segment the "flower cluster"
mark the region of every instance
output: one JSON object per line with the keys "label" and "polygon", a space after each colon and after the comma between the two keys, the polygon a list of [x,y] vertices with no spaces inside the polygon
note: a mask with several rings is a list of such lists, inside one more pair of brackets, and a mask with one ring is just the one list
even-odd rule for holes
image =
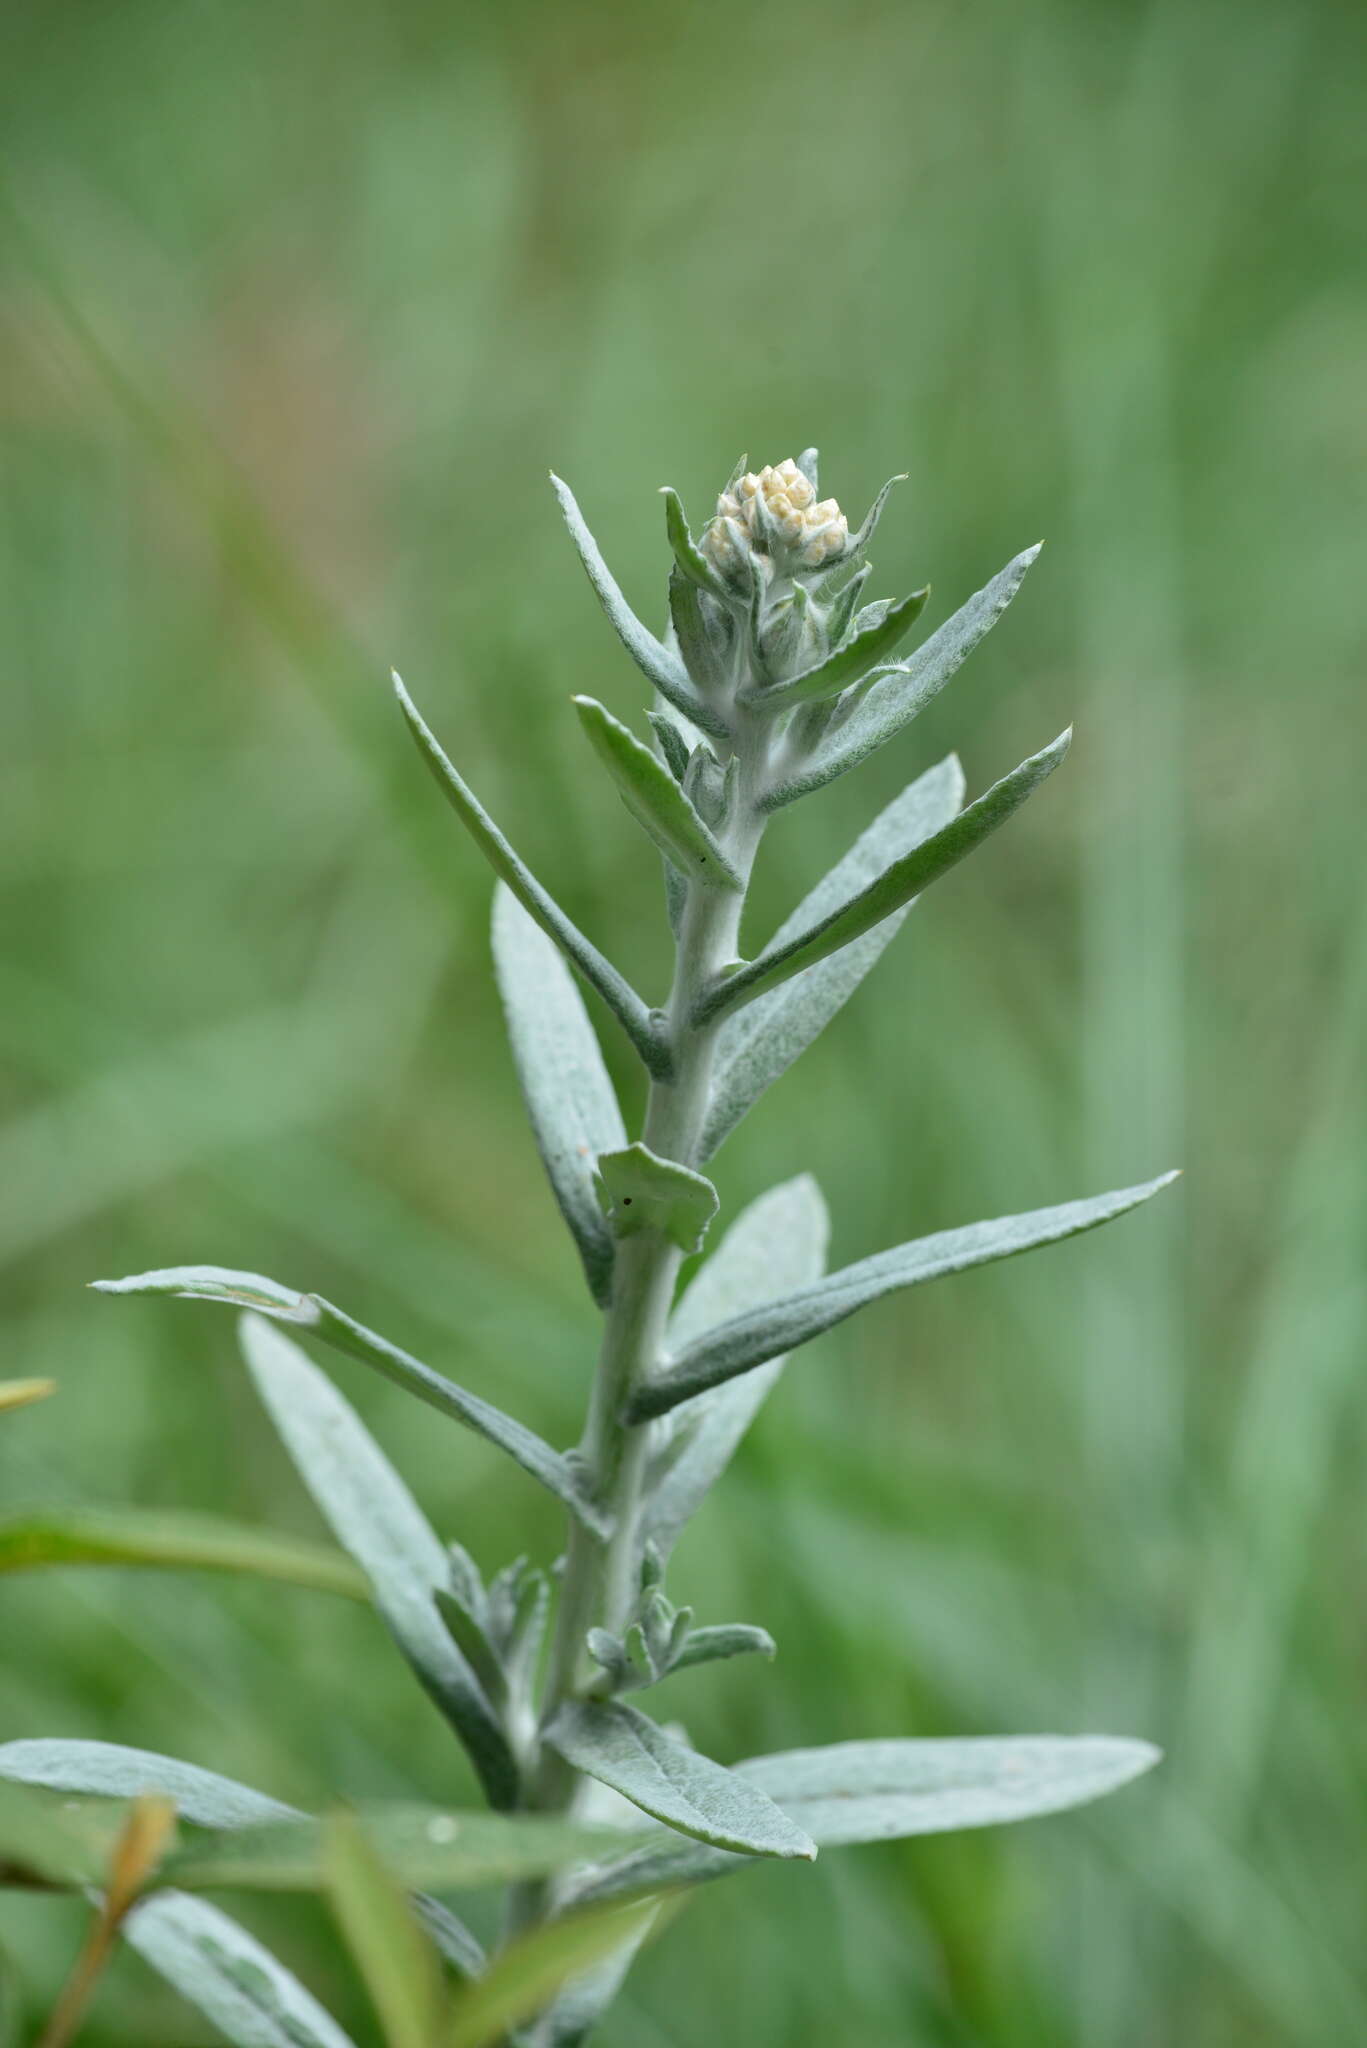
{"label": "flower cluster", "polygon": [[817,501],[814,485],[791,457],[776,465],[741,475],[718,499],[716,516],[702,535],[703,550],[717,567],[727,572],[736,569],[742,552],[786,553],[811,570],[846,552],[850,543],[846,518],[835,499]]}

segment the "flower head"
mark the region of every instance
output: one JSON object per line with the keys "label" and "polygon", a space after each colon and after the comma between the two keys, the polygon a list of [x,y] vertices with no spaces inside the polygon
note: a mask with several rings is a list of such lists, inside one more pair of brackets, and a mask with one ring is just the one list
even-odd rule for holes
{"label": "flower head", "polygon": [[743,553],[754,552],[786,560],[783,566],[815,569],[846,552],[850,541],[846,518],[835,499],[817,501],[814,485],[790,457],[779,464],[741,475],[718,499],[716,515],[702,534],[702,547],[715,566],[726,572],[738,568]]}

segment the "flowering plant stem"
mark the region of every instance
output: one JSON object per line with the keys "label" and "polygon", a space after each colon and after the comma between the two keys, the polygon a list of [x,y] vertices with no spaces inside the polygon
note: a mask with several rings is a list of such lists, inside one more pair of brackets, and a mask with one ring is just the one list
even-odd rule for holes
{"label": "flowering plant stem", "polygon": [[[746,894],[767,819],[898,736],[1011,602],[1037,550],[1020,555],[905,660],[891,659],[928,593],[859,605],[886,487],[853,534],[835,499],[818,499],[815,450],[795,461],[732,476],[698,542],[668,491],[670,637],[658,640],[630,610],[566,486],[556,483],[570,532],[604,611],[653,689],[654,751],[594,699],[575,699],[580,725],[632,817],[663,856],[676,962],[665,1006],[653,1009],[573,922],[504,837],[399,685],[399,703],[429,770],[500,880],[493,925],[495,963],[521,1086],[550,1183],[605,1321],[580,1444],[567,1454],[322,1298],[253,1273],[211,1266],[163,1268],[100,1287],[234,1303],[246,1362],[295,1463],[412,1669],[464,1745],[492,1814],[374,1810],[330,1828],[198,1766],[99,1743],[20,1741],[0,1746],[0,1860],[28,1857],[45,1880],[53,1861],[16,1786],[108,1795],[162,1788],[201,1837],[157,1866],[156,1883],[316,1883],[330,1893],[381,2015],[387,2048],[463,2048],[509,2038],[520,2048],[580,2048],[597,2025],[667,1895],[771,1857],[813,1860],[819,1848],[1024,1818],[1097,1798],[1149,1767],[1156,1752],[1135,1739],[1084,1736],[855,1740],[722,1766],[628,1701],[691,1665],[775,1650],[765,1628],[732,1621],[696,1627],[663,1586],[671,1546],[724,1469],[792,1352],[882,1295],[1079,1233],[1136,1207],[1166,1180],[932,1234],[826,1272],[826,1206],[809,1175],[783,1182],[740,1214],[676,1302],[683,1260],[703,1249],[720,1197],[703,1170],[739,1121],[852,996],[924,892],[1008,820],[1065,756],[1066,733],[963,807],[963,773],[953,756],[925,771],[882,811],[751,961],[740,954]],[[523,1558],[488,1577],[459,1541],[444,1544],[337,1388],[280,1325],[362,1361],[511,1459],[570,1511],[553,1634],[538,1684],[551,1582]],[[174,1891],[135,1906],[122,1930],[135,1947],[241,2047],[352,2048],[328,2014],[246,1931],[201,1901]],[[575,974],[622,1024],[648,1080],[640,1140],[628,1135]],[[504,1945],[494,1959],[432,1890],[505,1883]],[[107,1820],[94,1814],[58,1868],[64,1882],[96,1882]],[[464,1985],[449,2012],[430,1942]],[[356,1590],[325,1554],[320,1583]]]}

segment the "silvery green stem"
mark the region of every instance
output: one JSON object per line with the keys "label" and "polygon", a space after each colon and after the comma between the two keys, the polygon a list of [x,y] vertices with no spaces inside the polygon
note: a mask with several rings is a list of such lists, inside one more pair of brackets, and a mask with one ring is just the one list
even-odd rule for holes
{"label": "silvery green stem", "polygon": [[[639,1588],[641,1488],[650,1432],[623,1420],[625,1404],[658,1363],[683,1253],[663,1232],[652,1228],[622,1242],[580,1452],[596,1498],[607,1513],[611,1533],[599,1538],[577,1521],[571,1527],[542,1714],[543,1726],[594,1674],[585,1651],[586,1634],[595,1625],[619,1634],[628,1624]],[[665,1012],[667,1035],[673,1055],[672,1078],[650,1083],[642,1138],[652,1152],[685,1166],[696,1165],[710,1097],[713,1058],[719,1023],[692,1021],[700,993],[736,955],[746,891],[706,887],[690,884],[677,938],[674,978]],[[737,784],[730,816],[717,836],[747,884],[766,818],[756,798],[767,761],[767,729],[759,720],[742,719],[736,732]],[[577,1774],[553,1752],[544,1748],[532,1781],[529,1803],[547,1811],[570,1806],[577,1790]],[[543,1887],[536,1886],[513,1907],[521,1925],[538,1909]]]}

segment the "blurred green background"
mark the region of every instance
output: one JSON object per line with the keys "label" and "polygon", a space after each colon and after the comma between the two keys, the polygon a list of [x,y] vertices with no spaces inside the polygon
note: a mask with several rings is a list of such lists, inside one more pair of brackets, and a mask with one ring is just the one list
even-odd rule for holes
{"label": "blurred green background", "polygon": [[[0,379],[4,464],[0,1226],[6,1374],[56,1374],[61,1396],[0,1428],[0,1507],[79,1501],[201,1507],[312,1534],[313,1514],[243,1381],[229,1317],[189,1305],[99,1303],[89,1277],[207,1259],[318,1288],[563,1443],[577,1431],[595,1325],[526,1132],[487,965],[488,878],[415,760],[382,680],[394,660],[475,785],[584,926],[652,993],[666,972],[657,872],[579,737],[566,697],[585,688],[639,719],[641,684],[592,602],[544,479],[566,474],[637,605],[662,613],[664,481],[700,515],[743,447],[757,463],[821,444],[825,484],[857,515],[890,469],[911,471],[878,535],[876,589],[933,579],[935,621],[1040,533],[1050,544],[1008,618],[912,732],[771,832],[754,933],[778,918],[903,781],[955,746],[976,790],[1077,718],[1072,760],[1008,832],[933,894],[847,1013],[744,1125],[719,1165],[726,1206],[810,1166],[831,1199],[842,1260],[926,1230],[1187,1168],[1182,1189],[1104,1234],[874,1308],[802,1356],[675,1566],[675,1595],[773,1629],[781,1661],[681,1676],[668,1704],[715,1755],[878,1734],[1101,1729],[1161,1740],[1163,1771],[1092,1811],[1006,1831],[842,1853],[705,1892],[634,1976],[608,2048],[857,2042],[864,2048],[1222,2048],[1367,2040],[1362,1914],[1367,1790],[1363,1346],[1362,494],[1367,296],[1363,12],[1281,0],[1007,6],[697,0],[691,7],[53,0],[6,9]],[[294,1799],[469,1792],[449,1737],[365,1614],[321,1596],[188,1576],[60,1572],[0,1584],[0,1735],[95,1735],[177,1752]],[[480,1444],[343,1361],[336,1371],[445,1530],[490,1566],[559,1541],[551,1507]],[[111,2048],[207,2043],[209,2029],[123,1956],[84,2038]],[[360,1995],[321,1906],[240,1904],[365,2041]],[[80,1911],[4,1895],[0,1931],[36,2020],[71,1960]],[[609,1019],[604,1043],[633,1108],[638,1080]]]}

